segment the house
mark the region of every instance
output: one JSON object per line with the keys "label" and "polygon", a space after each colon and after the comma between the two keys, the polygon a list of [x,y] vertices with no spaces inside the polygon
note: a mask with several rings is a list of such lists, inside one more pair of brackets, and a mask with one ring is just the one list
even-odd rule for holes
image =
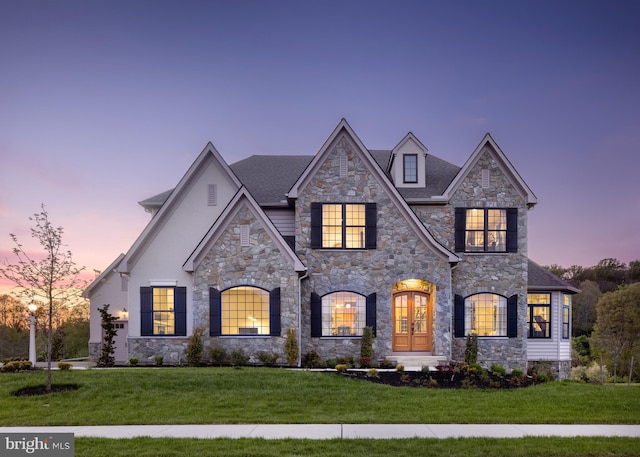
{"label": "house", "polygon": [[211,143],[205,147],[174,189],[140,202],[152,219],[126,254],[122,255],[84,291],[91,302],[90,355],[96,360],[103,340],[98,309],[106,303],[118,318],[117,361],[124,363],[132,356],[148,364],[159,354],[168,363],[184,362],[188,338],[196,327],[205,328],[204,347],[221,346],[230,351],[240,348],[255,359],[259,350],[283,354],[287,329],[295,328],[301,355],[315,350],[324,359],[359,355],[361,334],[365,325],[374,328],[374,352],[376,359],[414,357],[427,365],[463,360],[467,334],[478,334],[478,362],[486,366],[498,364],[510,370],[545,362],[562,379],[570,374],[570,298],[577,290],[529,260],[527,249],[527,216],[538,200],[489,133],[484,137],[461,168],[431,154],[418,138],[409,132],[392,150],[369,150],[343,118],[315,155],[287,156],[251,156],[229,166]]}

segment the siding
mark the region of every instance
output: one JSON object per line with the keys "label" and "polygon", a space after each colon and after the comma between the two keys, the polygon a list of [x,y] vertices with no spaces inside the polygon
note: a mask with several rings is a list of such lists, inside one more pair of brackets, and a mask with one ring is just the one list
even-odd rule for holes
{"label": "siding", "polygon": [[282,236],[295,236],[295,214],[294,210],[284,209],[266,209],[265,213],[273,223],[278,230]]}
{"label": "siding", "polygon": [[552,292],[551,297],[551,304],[552,308],[551,313],[551,339],[528,339],[527,344],[527,356],[528,360],[571,360],[571,339],[562,339],[562,293],[558,292]]}

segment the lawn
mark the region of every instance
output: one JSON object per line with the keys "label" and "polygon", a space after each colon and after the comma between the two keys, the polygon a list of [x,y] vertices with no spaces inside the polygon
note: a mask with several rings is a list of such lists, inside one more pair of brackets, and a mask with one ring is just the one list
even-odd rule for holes
{"label": "lawn", "polygon": [[53,383],[78,383],[79,390],[42,396],[16,397],[11,393],[24,387],[44,384],[46,372],[0,373],[0,426],[73,425],[272,423],[605,423],[640,424],[640,386],[600,386],[566,382],[555,382],[521,389],[493,390],[458,390],[404,387],[398,388],[339,377],[328,373],[261,368],[133,368],[125,369],[53,372]]}

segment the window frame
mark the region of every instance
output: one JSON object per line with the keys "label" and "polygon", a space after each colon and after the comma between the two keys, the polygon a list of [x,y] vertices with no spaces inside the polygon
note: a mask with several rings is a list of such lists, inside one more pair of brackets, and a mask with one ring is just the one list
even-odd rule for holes
{"label": "window frame", "polygon": [[[362,337],[363,329],[367,324],[367,296],[351,291],[342,290],[328,293],[321,297],[322,321],[322,337],[336,337],[357,338]],[[336,325],[334,334],[334,317],[341,315],[336,310],[339,301],[342,301],[345,307],[342,309],[355,309],[355,315],[353,318],[353,328],[348,327],[351,331],[345,331],[345,325]],[[347,323],[344,316],[346,313],[343,311],[339,324],[343,324]],[[354,308],[347,305],[354,304]],[[349,298],[345,296],[349,295],[353,296]]]}
{"label": "window frame", "polygon": [[[237,337],[261,337],[270,335],[270,314],[269,291],[265,289],[251,285],[240,285],[233,286],[221,291],[221,327],[220,336]],[[252,291],[252,295],[259,291],[261,301],[243,302],[238,301],[225,304],[225,297],[234,290],[239,292],[244,289],[248,289]],[[240,326],[240,320],[252,320],[254,326],[256,321],[260,321],[259,327]],[[266,303],[266,310],[262,309],[259,310],[259,319],[256,319],[257,308],[256,304],[260,304],[261,309]],[[241,334],[241,329],[258,329],[256,333],[245,332]],[[236,328],[239,333],[225,333],[225,330]],[[244,292],[242,294],[245,298],[251,294]],[[232,309],[230,305],[236,303],[236,307]],[[248,310],[248,304],[254,305]],[[244,317],[239,316],[244,310]],[[230,308],[225,310],[225,305]],[[266,319],[266,325],[263,324]]]}
{"label": "window frame", "polygon": [[[493,207],[489,208],[475,207],[455,207],[454,236],[454,240],[455,252],[463,252],[469,254],[496,254],[513,253],[518,252],[518,208]],[[489,226],[489,211],[505,211],[505,228],[495,229],[491,230]],[[472,229],[468,229],[468,212],[473,210],[482,211],[482,228]],[[501,250],[493,249],[488,249],[489,234],[498,232],[503,233],[504,246]],[[469,249],[468,238],[473,233],[483,237],[482,245],[482,249]]]}
{"label": "window frame", "polygon": [[[505,338],[509,336],[508,313],[508,298],[502,295],[489,292],[481,292],[464,297],[464,313],[465,327],[468,333],[476,334],[480,338]],[[473,315],[478,313],[478,309],[471,309],[473,297],[478,297],[484,295],[498,297],[498,325],[493,327],[493,331],[497,334],[489,335],[482,335],[478,333],[479,324],[477,319],[479,319]],[[476,324],[474,329],[474,320]]]}
{"label": "window frame", "polygon": [[[405,154],[401,157],[403,157],[403,183],[408,184],[414,184],[418,183],[418,154]],[[411,171],[414,175],[414,179],[409,179],[408,176],[409,175],[408,171]],[[408,163],[408,162],[409,157],[414,160],[414,164]],[[409,168],[412,164],[413,168]]]}
{"label": "window frame", "polygon": [[[186,336],[186,326],[187,288],[183,286],[154,285],[147,287],[140,287],[140,332],[141,336],[164,337],[175,337]],[[156,308],[156,304],[154,298],[154,290],[161,289],[173,289],[173,308],[170,310]],[[155,321],[156,313],[172,313],[173,319],[173,333],[158,333]]]}
{"label": "window frame", "polygon": [[[549,292],[531,292],[527,294],[527,339],[552,339],[552,325],[553,319],[552,294]],[[536,308],[547,309],[548,320],[541,323],[546,324],[544,335],[538,335],[533,326],[534,322],[534,312]],[[532,295],[548,296],[548,299],[546,303],[530,303],[530,296]]]}
{"label": "window frame", "polygon": [[[377,245],[376,236],[377,238],[377,207],[376,203],[353,202],[311,202],[311,229],[310,248],[315,249],[331,250],[358,251],[376,249]],[[361,220],[364,224],[349,224],[347,220],[348,206],[361,206],[364,212]],[[329,219],[325,218],[325,209],[329,206],[334,206],[339,207],[339,218]],[[359,235],[362,243],[355,247],[348,247],[349,237],[351,231]],[[336,237],[339,232],[339,246],[324,245],[328,235]],[[339,219],[340,225],[334,223]],[[334,222],[330,225],[328,222]]]}
{"label": "window frame", "polygon": [[561,309],[562,313],[562,326],[561,335],[562,339],[567,340],[571,339],[571,324],[572,304],[571,295],[564,293],[566,294],[562,294],[562,305]]}
{"label": "window frame", "polygon": [[[281,324],[281,288],[277,287],[270,290],[250,284],[239,284],[227,288],[221,291],[213,287],[209,287],[209,333],[210,337],[241,338],[252,337],[265,338],[277,336],[281,336],[282,331]],[[222,293],[242,287],[254,288],[268,293],[268,326],[260,326],[268,328],[268,333],[254,333],[240,334],[239,329],[237,334],[222,333],[223,326],[222,323],[222,311],[223,307],[222,300]],[[265,316],[264,311],[261,316]]]}

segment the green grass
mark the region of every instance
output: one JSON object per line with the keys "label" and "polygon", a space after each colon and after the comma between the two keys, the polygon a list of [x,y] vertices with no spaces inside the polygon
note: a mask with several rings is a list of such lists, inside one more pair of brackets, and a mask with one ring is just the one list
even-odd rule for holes
{"label": "green grass", "polygon": [[113,370],[59,371],[53,373],[53,384],[76,383],[81,387],[76,391],[31,397],[13,397],[10,392],[45,382],[46,372],[0,374],[0,426],[163,424],[284,423],[604,423],[640,424],[640,386],[601,386],[564,382],[556,382],[522,389],[504,390],[453,390],[403,387],[397,388],[342,378],[333,374],[279,369],[255,368],[134,368]]}
{"label": "green grass", "polygon": [[302,440],[224,439],[164,439],[142,438],[115,440],[87,438],[76,438],[75,443],[75,457],[158,457],[167,456],[198,457],[223,456],[228,457],[247,457],[251,456],[274,457],[302,456],[309,457],[342,457],[346,455],[353,457],[411,457],[431,455],[453,457],[484,457],[489,455],[546,457],[561,456],[565,457],[602,456],[638,456],[640,452],[640,438],[537,438],[531,437],[515,439],[496,438],[462,439],[344,440]]}

